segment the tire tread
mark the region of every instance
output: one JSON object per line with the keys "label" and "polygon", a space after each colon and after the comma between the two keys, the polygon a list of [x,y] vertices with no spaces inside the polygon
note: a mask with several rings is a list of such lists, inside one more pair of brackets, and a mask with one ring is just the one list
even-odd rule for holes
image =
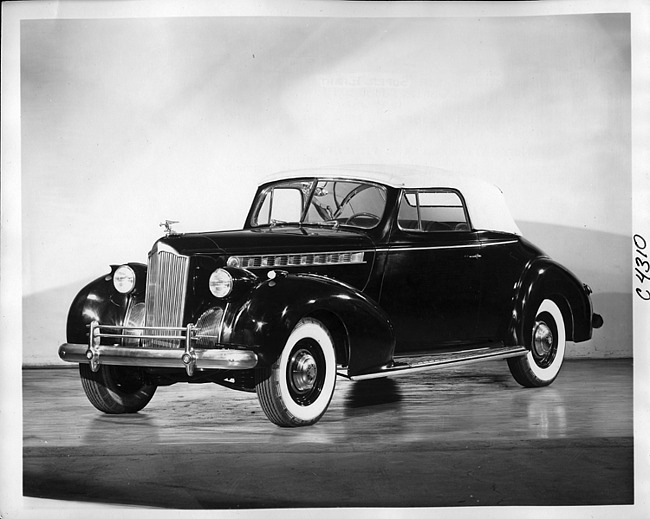
{"label": "tire tread", "polygon": [[136,413],[145,407],[151,400],[156,390],[156,385],[143,385],[136,394],[124,394],[120,395],[117,388],[111,390],[109,386],[114,385],[112,378],[112,367],[108,366],[100,366],[99,371],[93,372],[88,364],[79,364],[79,369],[82,386],[87,397],[91,404],[98,410],[108,414]]}

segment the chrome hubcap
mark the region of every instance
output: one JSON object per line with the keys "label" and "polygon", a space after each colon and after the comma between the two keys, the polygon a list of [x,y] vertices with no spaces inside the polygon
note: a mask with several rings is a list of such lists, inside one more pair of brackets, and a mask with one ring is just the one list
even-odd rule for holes
{"label": "chrome hubcap", "polygon": [[302,349],[295,353],[291,361],[291,379],[293,387],[299,392],[305,392],[309,391],[313,388],[317,378],[317,366],[316,361],[309,351]]}
{"label": "chrome hubcap", "polygon": [[533,336],[533,346],[538,356],[543,357],[547,356],[552,351],[553,347],[554,339],[552,331],[544,322],[537,322],[534,329]]}

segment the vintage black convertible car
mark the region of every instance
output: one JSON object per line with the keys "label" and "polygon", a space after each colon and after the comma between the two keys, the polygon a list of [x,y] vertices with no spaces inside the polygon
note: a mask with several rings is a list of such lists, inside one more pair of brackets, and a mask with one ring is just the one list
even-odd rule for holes
{"label": "vintage black convertible car", "polygon": [[587,341],[603,319],[592,311],[589,287],[521,236],[498,188],[482,181],[430,168],[353,166],[281,173],[268,178],[259,187],[242,231],[177,234],[166,221],[167,234],[153,245],[146,264],[112,265],[111,271],[84,287],[72,303],[67,322],[67,342],[58,349],[61,360],[78,363],[84,392],[95,408],[107,413],[135,413],[148,404],[158,386],[182,382],[212,382],[238,390],[255,391],[268,418],[279,426],[311,425],[321,418],[330,403],[338,376],[357,381],[491,359],[506,359],[512,375],[523,387],[546,386],[558,376],[568,341]]}

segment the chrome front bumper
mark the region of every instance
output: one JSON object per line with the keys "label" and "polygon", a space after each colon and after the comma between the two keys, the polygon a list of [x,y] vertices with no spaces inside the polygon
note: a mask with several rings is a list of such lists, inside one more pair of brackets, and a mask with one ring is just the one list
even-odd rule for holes
{"label": "chrome front bumper", "polygon": [[[175,368],[184,368],[189,376],[193,375],[195,369],[221,369],[240,370],[253,368],[257,365],[258,357],[254,352],[247,350],[194,348],[193,344],[198,338],[192,325],[185,328],[120,327],[103,325],[94,322],[90,324],[89,344],[64,343],[59,348],[59,357],[64,361],[78,363],[89,363],[93,371],[98,371],[100,364],[129,366]],[[100,344],[102,337],[134,340],[163,338],[179,342],[179,347],[171,348],[150,348]],[[160,336],[160,331],[172,333],[182,332],[182,335]],[[155,331],[156,335],[146,334]]]}

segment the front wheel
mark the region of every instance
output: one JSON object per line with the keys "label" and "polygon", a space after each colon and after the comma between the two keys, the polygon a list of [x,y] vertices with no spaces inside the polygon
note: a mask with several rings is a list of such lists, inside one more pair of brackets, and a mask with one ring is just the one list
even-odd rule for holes
{"label": "front wheel", "polygon": [[524,387],[537,387],[546,386],[552,383],[558,375],[563,362],[566,344],[566,336],[564,320],[561,312],[556,303],[549,299],[544,299],[540,305],[536,313],[532,328],[528,333],[526,346],[529,350],[526,356],[510,358],[508,364],[511,372],[516,381]]}
{"label": "front wheel", "polygon": [[333,341],[329,333],[320,321],[310,318],[305,318],[298,323],[287,340],[277,361],[269,368],[257,368],[256,373],[256,391],[262,408],[269,420],[277,425],[285,427],[294,427],[314,424],[322,417],[329,405],[334,391],[336,379],[336,359]]}
{"label": "front wheel", "polygon": [[109,365],[101,365],[97,372],[93,372],[88,364],[79,364],[79,369],[82,385],[88,400],[99,410],[109,414],[134,413],[139,411],[147,405],[155,393],[157,386],[147,383],[141,370],[135,367],[121,367]]}

